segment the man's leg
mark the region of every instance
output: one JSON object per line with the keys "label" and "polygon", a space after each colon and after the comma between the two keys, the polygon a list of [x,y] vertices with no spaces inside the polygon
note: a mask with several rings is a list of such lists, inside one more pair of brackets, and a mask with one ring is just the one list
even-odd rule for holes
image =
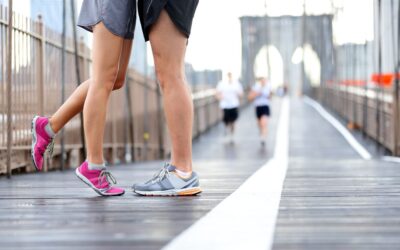
{"label": "man's leg", "polygon": [[261,135],[265,138],[267,136],[267,132],[268,118],[266,115],[264,115],[260,118],[261,130]]}
{"label": "man's leg", "polygon": [[229,130],[229,131],[231,135],[234,134],[234,126],[235,122],[231,122],[228,124]]}
{"label": "man's leg", "polygon": [[193,111],[193,105],[189,89],[186,80],[184,70],[184,60],[186,49],[187,38],[176,27],[164,9],[160,15],[157,22],[153,25],[149,36],[154,58],[157,75],[159,80],[163,95],[163,101],[167,124],[172,143],[172,149],[171,164],[181,171],[188,172],[192,172],[192,133]]}
{"label": "man's leg", "polygon": [[259,133],[261,136],[263,132],[263,128],[261,116],[260,118],[257,118],[257,124],[259,129]]}
{"label": "man's leg", "polygon": [[170,164],[166,164],[162,170],[154,177],[149,181],[142,184],[135,184],[132,188],[134,192],[141,195],[160,196],[172,196],[195,195],[201,192],[198,174],[192,171],[192,132],[193,104],[184,74],[184,61],[187,39],[176,27],[164,9],[150,31],[150,40],[153,52],[157,75],[162,89],[165,114],[168,128],[172,143],[172,155]]}

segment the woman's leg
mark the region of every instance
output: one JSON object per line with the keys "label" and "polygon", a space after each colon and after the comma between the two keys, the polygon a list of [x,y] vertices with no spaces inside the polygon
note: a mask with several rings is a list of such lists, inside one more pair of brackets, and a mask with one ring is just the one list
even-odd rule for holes
{"label": "woman's leg", "polygon": [[115,85],[118,81],[119,72],[121,72],[121,77],[125,75],[125,69],[119,69],[120,61],[125,61],[129,54],[122,54],[125,46],[131,46],[131,43],[124,43],[124,39],[113,34],[105,28],[104,23],[99,23],[94,28],[93,50],[92,54],[93,62],[93,75],[92,80],[89,85],[83,108],[85,135],[87,147],[87,160],[82,163],[76,170],[76,175],[98,193],[103,196],[114,196],[124,194],[125,190],[122,188],[113,186],[117,181],[112,177],[111,173],[107,171],[103,161],[103,141],[106,113],[109,96],[113,89],[120,86]]}
{"label": "woman's leg", "polygon": [[[56,133],[64,127],[66,123],[83,110],[84,102],[85,102],[89,87],[93,79],[89,79],[84,82],[80,84],[70,96],[54,114],[50,117],[49,121],[52,129]],[[125,39],[123,45],[122,53],[119,62],[119,67],[117,79],[113,87],[113,91],[119,89],[123,86],[129,61],[132,44],[132,40]]]}
{"label": "woman's leg", "polygon": [[188,85],[187,86],[184,70],[184,60],[186,49],[187,38],[177,29],[164,9],[160,15],[157,21],[152,27],[149,37],[153,53],[157,76],[159,80],[163,95],[163,101],[167,124],[172,143],[171,164],[177,167],[179,171],[192,172],[192,135],[193,105]]}
{"label": "woman's leg", "polygon": [[92,53],[93,63],[92,69],[93,73],[92,81],[89,86],[83,109],[85,134],[85,137],[87,145],[87,161],[94,164],[103,164],[103,142],[106,112],[109,96],[113,88],[116,81],[119,69],[119,63],[123,46],[124,39],[113,34],[105,27],[103,23],[99,23],[94,27],[93,36],[93,49]]}

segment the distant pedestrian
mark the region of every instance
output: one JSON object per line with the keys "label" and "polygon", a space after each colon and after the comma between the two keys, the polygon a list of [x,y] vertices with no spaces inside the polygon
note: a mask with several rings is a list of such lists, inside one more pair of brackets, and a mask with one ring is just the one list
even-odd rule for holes
{"label": "distant pedestrian", "polygon": [[270,115],[270,106],[271,88],[269,83],[266,78],[260,77],[254,85],[251,90],[248,96],[248,99],[253,102],[257,119],[257,123],[259,128],[260,136],[260,141],[263,146],[265,145],[268,131],[268,119]]}
{"label": "distant pedestrian", "polygon": [[220,102],[220,107],[223,111],[223,121],[225,125],[225,140],[232,143],[234,140],[235,121],[237,120],[239,113],[238,109],[240,105],[240,99],[243,94],[243,90],[242,86],[239,81],[233,79],[231,71],[227,75],[227,80],[219,82],[217,86],[217,97]]}

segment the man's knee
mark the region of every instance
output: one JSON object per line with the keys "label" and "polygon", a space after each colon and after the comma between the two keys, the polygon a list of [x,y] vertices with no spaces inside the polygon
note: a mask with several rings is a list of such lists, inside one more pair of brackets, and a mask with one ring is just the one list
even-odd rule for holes
{"label": "man's knee", "polygon": [[156,65],[156,73],[161,89],[165,90],[169,88],[173,88],[173,86],[180,84],[185,84],[185,75],[182,69],[178,66],[175,67],[167,64],[158,64],[160,65]]}

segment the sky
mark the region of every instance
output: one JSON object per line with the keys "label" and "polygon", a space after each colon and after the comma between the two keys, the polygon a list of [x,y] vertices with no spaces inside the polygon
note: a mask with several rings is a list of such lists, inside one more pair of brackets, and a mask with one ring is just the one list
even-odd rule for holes
{"label": "sky", "polygon": [[[239,77],[241,65],[241,38],[239,17],[249,15],[254,15],[261,16],[267,14],[272,16],[289,15],[302,15],[303,11],[303,1],[297,0],[200,0],[194,20],[186,58],[188,62],[192,63],[195,69],[204,69],[208,68],[215,69],[221,68],[225,71],[231,71]],[[373,35],[372,0],[333,0],[333,4],[340,9],[340,19],[334,27],[336,31],[334,35],[336,42],[340,44],[348,42],[363,43],[367,37],[370,41]],[[306,0],[306,8],[307,14],[318,14],[331,13],[332,7],[332,0]],[[367,27],[370,29],[364,29],[359,27]],[[361,12],[360,6],[364,6]]]}
{"label": "sky", "polygon": [[[191,35],[187,51],[186,61],[192,64],[196,70],[211,69],[221,69],[226,72],[231,71],[239,78],[241,64],[241,35],[239,18],[242,16],[251,15],[261,16],[267,14],[272,16],[289,15],[302,15],[303,11],[303,0],[200,0],[193,22]],[[348,42],[363,43],[366,39],[373,40],[373,23],[372,4],[373,0],[305,0],[307,14],[318,14],[331,13],[332,5],[338,8],[340,20],[334,24],[334,38],[336,43],[340,44]],[[17,12],[24,14],[29,14],[29,0],[14,0],[14,2],[24,2],[24,4],[14,4]],[[78,0],[78,7],[82,1]],[[151,56],[148,63],[152,63]],[[360,6],[363,6],[362,11],[360,11]],[[150,48],[149,49],[149,55],[151,55]]]}

